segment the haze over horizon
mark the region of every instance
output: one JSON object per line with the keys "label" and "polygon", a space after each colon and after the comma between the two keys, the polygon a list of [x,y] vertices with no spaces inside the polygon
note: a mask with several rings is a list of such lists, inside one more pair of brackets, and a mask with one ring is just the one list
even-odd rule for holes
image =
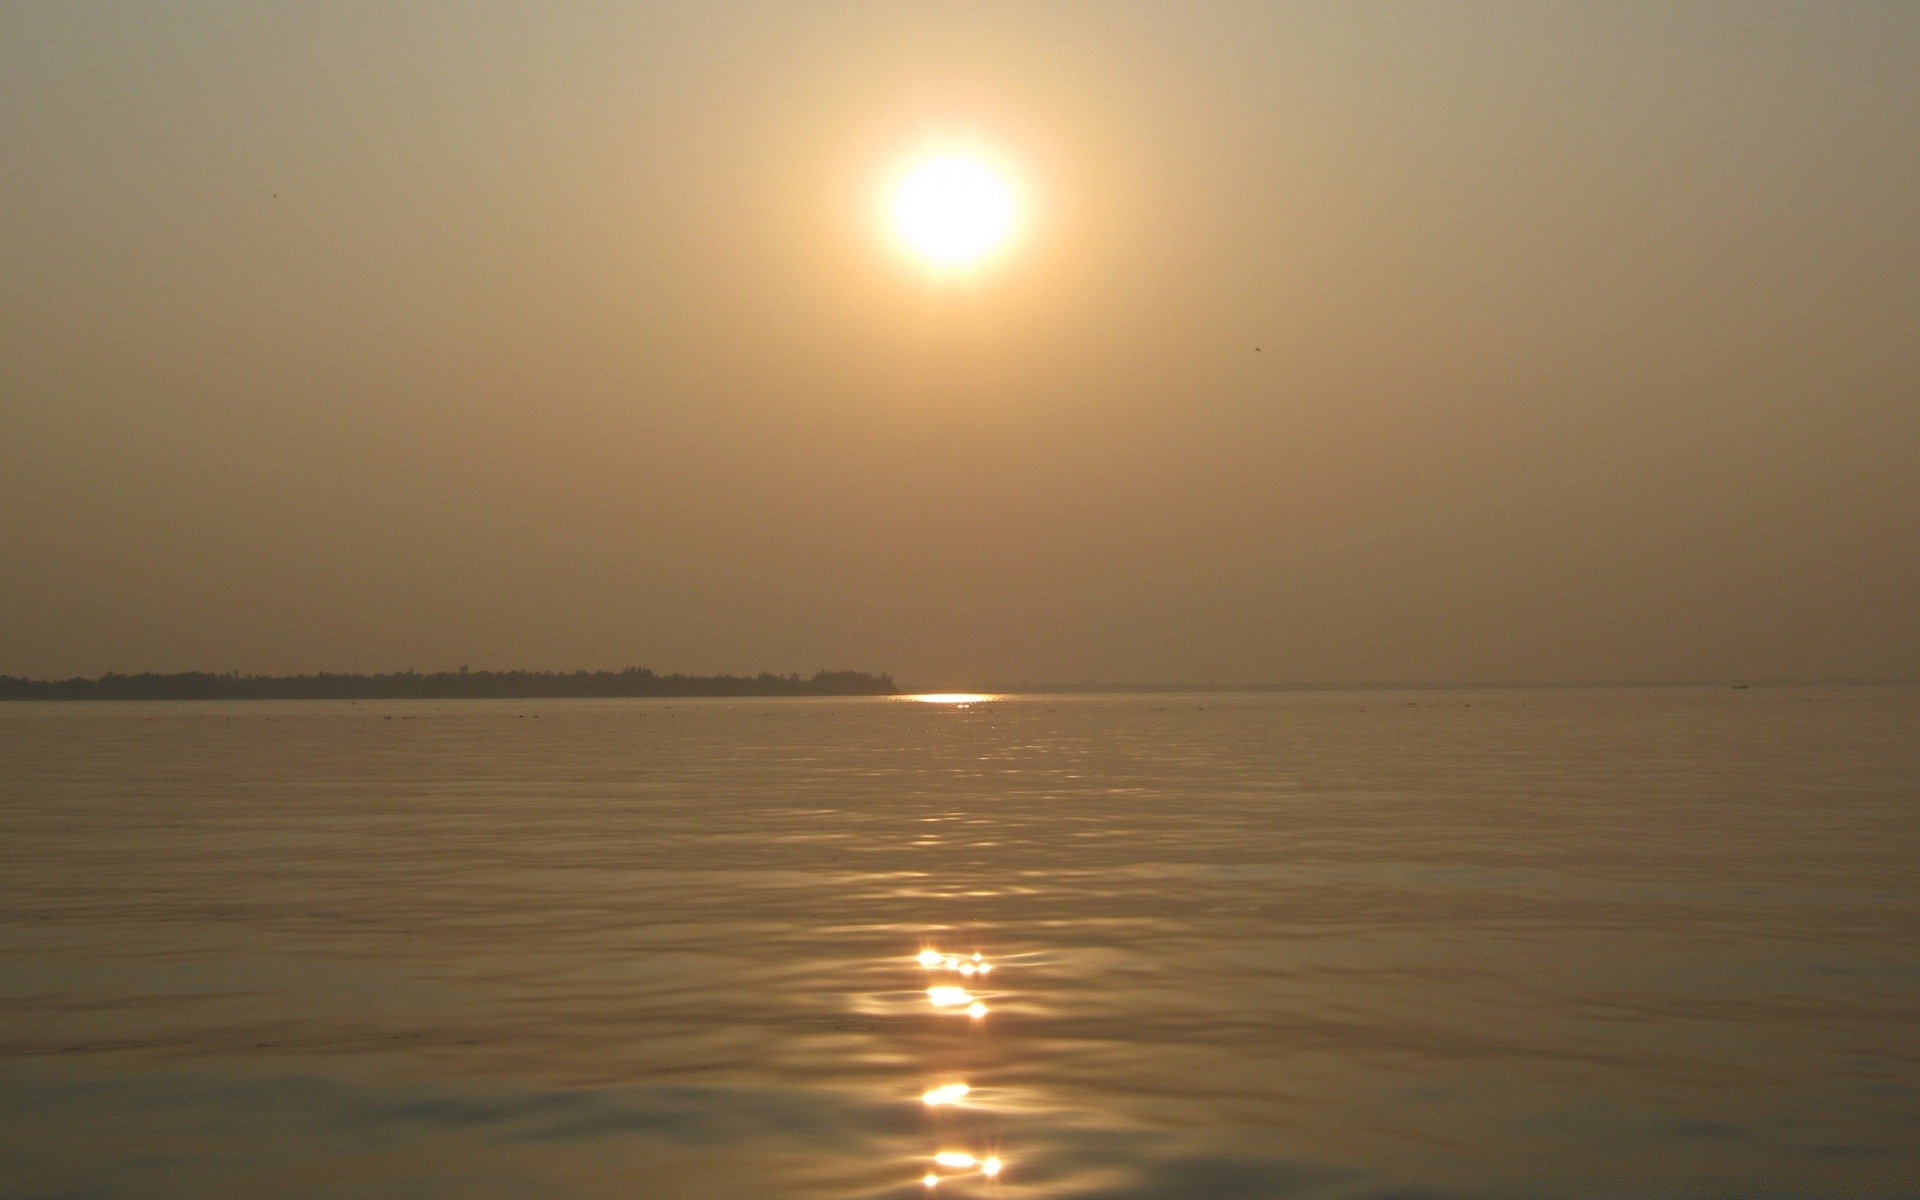
{"label": "haze over horizon", "polygon": [[[902,681],[1266,682],[1920,677],[1920,6],[1901,4],[1236,6],[428,4],[272,8],[212,0],[192,6],[23,2],[0,10],[0,674],[43,677],[199,669],[250,673],[647,666],[664,673],[887,671]],[[973,145],[1003,170],[1021,207],[1004,247],[970,271],[935,270],[903,253],[882,219],[884,189],[928,145]]]}

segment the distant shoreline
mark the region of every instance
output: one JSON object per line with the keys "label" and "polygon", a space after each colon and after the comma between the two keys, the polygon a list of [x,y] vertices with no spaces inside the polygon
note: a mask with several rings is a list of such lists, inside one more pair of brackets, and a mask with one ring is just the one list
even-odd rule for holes
{"label": "distant shoreline", "polygon": [[822,696],[895,695],[899,692],[889,674],[823,670],[810,677],[764,673],[753,676],[658,674],[642,667],[615,671],[534,672],[514,671],[401,672],[371,675],[326,673],[291,676],[271,676],[190,672],[169,674],[107,674],[95,679],[35,680],[0,675],[0,700],[242,700],[319,699],[335,700]]}

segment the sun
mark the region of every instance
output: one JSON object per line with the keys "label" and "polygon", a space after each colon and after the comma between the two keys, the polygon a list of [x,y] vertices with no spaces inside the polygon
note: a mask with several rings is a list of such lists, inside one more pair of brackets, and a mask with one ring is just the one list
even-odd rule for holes
{"label": "sun", "polygon": [[895,232],[907,246],[939,267],[958,267],[975,263],[1006,240],[1014,226],[1016,211],[1015,192],[1003,176],[978,158],[964,154],[933,154],[921,160],[900,179],[892,195],[891,216]]}

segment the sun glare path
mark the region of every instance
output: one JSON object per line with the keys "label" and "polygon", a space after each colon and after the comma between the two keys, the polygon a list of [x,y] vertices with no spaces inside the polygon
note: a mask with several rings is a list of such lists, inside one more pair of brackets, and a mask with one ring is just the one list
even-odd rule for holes
{"label": "sun glare path", "polygon": [[[920,1181],[929,1190],[945,1182],[973,1175],[990,1182],[997,1182],[1006,1165],[995,1146],[993,1152],[980,1154],[956,1149],[939,1149],[931,1156],[932,1169],[926,1170]],[[911,959],[924,972],[950,972],[966,978],[987,974],[992,968],[985,954],[977,950],[967,953],[951,953],[924,942]],[[959,1009],[976,1022],[987,1015],[988,1006],[965,988],[946,984],[935,984],[924,991],[934,1010],[950,1012]],[[955,1081],[931,1086],[919,1096],[925,1108],[937,1110],[960,1104],[973,1090],[968,1083]]]}
{"label": "sun glare path", "polygon": [[903,698],[916,702],[932,704],[963,705],[986,701],[995,698],[990,694],[958,692],[949,693],[930,693],[909,695]]}

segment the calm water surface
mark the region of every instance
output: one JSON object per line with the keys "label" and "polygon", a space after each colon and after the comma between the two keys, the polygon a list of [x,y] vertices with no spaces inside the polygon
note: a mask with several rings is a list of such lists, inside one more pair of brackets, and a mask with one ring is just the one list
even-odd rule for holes
{"label": "calm water surface", "polygon": [[[1750,689],[1019,698],[960,705],[877,700],[0,705],[0,1195],[60,1197],[884,1198],[935,1197],[1118,1198],[1920,1195],[1920,690]],[[982,956],[990,974],[921,968],[921,949]],[[964,987],[987,1014],[934,1006],[927,987]],[[926,1089],[965,1082],[960,1104],[927,1106]]]}

